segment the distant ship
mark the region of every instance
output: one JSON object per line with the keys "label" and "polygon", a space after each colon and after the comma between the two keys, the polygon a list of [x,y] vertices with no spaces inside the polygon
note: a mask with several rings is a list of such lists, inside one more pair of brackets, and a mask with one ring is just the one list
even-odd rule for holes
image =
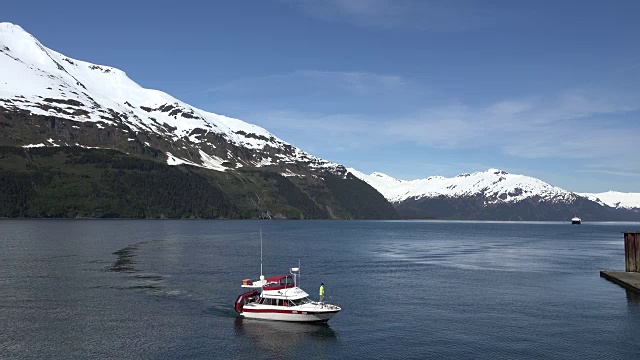
{"label": "distant ship", "polygon": [[571,223],[573,224],[577,224],[577,225],[581,224],[581,219],[578,217],[574,217],[571,219]]}

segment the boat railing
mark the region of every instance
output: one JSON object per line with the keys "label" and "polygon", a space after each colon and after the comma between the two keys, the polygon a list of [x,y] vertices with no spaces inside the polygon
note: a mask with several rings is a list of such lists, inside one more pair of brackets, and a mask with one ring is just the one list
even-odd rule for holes
{"label": "boat railing", "polygon": [[312,304],[314,304],[314,309],[318,308],[318,307],[322,308],[329,305],[332,306],[340,307],[340,305],[332,300],[332,297],[329,297],[329,301],[328,302],[322,301],[324,302],[316,301],[312,301]]}
{"label": "boat railing", "polygon": [[340,307],[339,303],[338,302],[334,302],[331,296],[329,298],[329,303],[327,304],[332,305],[339,307]]}

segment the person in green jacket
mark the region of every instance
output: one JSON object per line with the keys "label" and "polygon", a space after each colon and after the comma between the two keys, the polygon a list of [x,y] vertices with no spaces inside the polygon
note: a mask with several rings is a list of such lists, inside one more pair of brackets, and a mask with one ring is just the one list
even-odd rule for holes
{"label": "person in green jacket", "polygon": [[323,302],[325,292],[324,289],[324,283],[321,283],[319,291],[320,300],[318,301]]}

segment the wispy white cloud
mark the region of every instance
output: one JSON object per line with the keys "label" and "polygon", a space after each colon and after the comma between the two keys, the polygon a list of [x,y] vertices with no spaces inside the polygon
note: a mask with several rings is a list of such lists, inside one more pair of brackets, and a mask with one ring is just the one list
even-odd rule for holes
{"label": "wispy white cloud", "polygon": [[317,114],[331,115],[336,114],[368,114],[372,113],[383,114],[393,111],[398,107],[413,107],[424,100],[431,93],[428,88],[398,75],[363,72],[333,71],[299,70],[290,72],[235,80],[206,90],[206,95],[216,102],[210,104],[211,109],[242,117],[253,114],[247,109],[248,105],[262,113],[282,111],[303,113],[315,118]]}
{"label": "wispy white cloud", "polygon": [[266,126],[275,130],[297,131],[325,142],[346,144],[345,148],[376,146],[383,144],[411,143],[421,146],[454,150],[458,149],[493,149],[509,156],[525,158],[603,159],[612,158],[621,160],[620,166],[628,166],[628,162],[638,156],[625,145],[635,143],[640,136],[640,129],[632,128],[607,118],[637,111],[640,107],[640,99],[629,98],[625,101],[618,100],[606,101],[600,95],[576,97],[576,91],[572,90],[548,100],[505,100],[483,107],[471,107],[460,103],[424,109],[415,113],[390,117],[380,117],[369,114],[331,114],[295,112],[270,112],[261,118],[266,121]]}
{"label": "wispy white cloud", "polygon": [[490,9],[474,1],[454,0],[312,0],[283,0],[298,8],[306,14],[313,17],[331,21],[350,23],[360,26],[384,28],[420,28],[444,32],[461,31],[494,25],[499,22],[513,21],[514,14],[507,14],[504,10]]}
{"label": "wispy white cloud", "polygon": [[[635,142],[618,142],[615,146],[616,149],[627,149],[627,156],[617,156],[611,157],[605,161],[597,161],[589,162],[582,171],[592,173],[596,173],[614,175],[618,175],[626,177],[640,177],[640,161],[637,161],[637,152],[633,152],[633,146]],[[636,131],[635,134],[637,140],[638,131]],[[631,131],[632,137],[635,132]]]}
{"label": "wispy white cloud", "polygon": [[354,114],[329,114],[283,110],[278,111],[269,111],[251,114],[249,118],[254,119],[275,133],[307,151],[312,152],[323,149],[323,153],[337,153],[348,151],[368,149],[379,145],[385,135],[374,129],[380,126],[376,121],[365,116]]}
{"label": "wispy white cloud", "polygon": [[339,90],[359,95],[370,95],[378,93],[383,93],[401,90],[409,90],[414,86],[402,77],[395,75],[388,75],[363,72],[297,70],[291,72],[267,75],[266,76],[240,79],[208,89],[204,92],[244,93],[250,93],[263,92],[267,95],[271,95],[280,88],[290,94],[300,91],[305,95],[316,92],[322,92]]}
{"label": "wispy white cloud", "polygon": [[582,172],[597,173],[619,176],[632,177],[640,177],[640,172],[632,172],[618,171],[606,170],[594,169],[591,169],[587,170],[581,170]]}
{"label": "wispy white cloud", "polygon": [[632,140],[640,135],[640,130],[631,128],[626,124],[613,121],[610,117],[640,110],[640,97],[632,95],[581,89],[572,89],[550,98],[499,101],[484,107],[471,107],[459,104],[452,106],[428,109],[408,118],[389,124],[388,132],[399,138],[434,147],[457,148],[472,148],[491,147],[500,148],[507,155],[528,158],[601,158],[615,155],[626,156],[629,150],[618,145]]}
{"label": "wispy white cloud", "polygon": [[634,143],[640,136],[640,124],[633,125],[629,118],[640,111],[640,94],[636,93],[583,87],[565,90],[554,94],[521,98],[506,98],[482,105],[431,98],[432,92],[398,75],[352,72],[303,70],[251,79],[242,79],[211,89],[221,97],[250,98],[251,109],[241,100],[239,107],[226,113],[257,123],[297,146],[312,152],[322,148],[322,154],[352,151],[367,151],[387,146],[413,146],[417,150],[439,149],[452,152],[478,149],[515,158],[540,159],[589,159],[596,163],[607,163],[612,167],[598,166],[602,171],[637,171],[629,169],[630,163],[638,163],[636,154],[621,144]]}

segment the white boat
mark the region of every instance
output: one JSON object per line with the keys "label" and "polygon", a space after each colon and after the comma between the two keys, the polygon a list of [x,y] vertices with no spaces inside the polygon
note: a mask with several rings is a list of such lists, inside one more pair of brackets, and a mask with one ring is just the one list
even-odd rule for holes
{"label": "white boat", "polygon": [[326,322],[342,309],[338,306],[330,303],[311,301],[307,293],[298,286],[298,277],[300,273],[300,266],[290,269],[290,275],[274,276],[267,278],[262,274],[262,232],[260,232],[261,256],[260,275],[259,280],[253,281],[249,279],[242,280],[241,287],[254,289],[238,296],[235,303],[235,310],[241,317],[255,319],[297,322]]}
{"label": "white boat", "polygon": [[572,224],[579,224],[577,225],[581,224],[581,219],[578,217],[573,217],[571,220]]}
{"label": "white boat", "polygon": [[255,319],[297,322],[326,322],[342,309],[338,306],[330,303],[313,301],[309,299],[309,294],[297,286],[297,278],[295,274],[299,274],[299,268],[291,268],[290,275],[274,276],[265,279],[263,275],[255,282],[247,279],[243,281],[242,287],[255,289],[238,296],[235,305],[235,309],[241,317]]}

